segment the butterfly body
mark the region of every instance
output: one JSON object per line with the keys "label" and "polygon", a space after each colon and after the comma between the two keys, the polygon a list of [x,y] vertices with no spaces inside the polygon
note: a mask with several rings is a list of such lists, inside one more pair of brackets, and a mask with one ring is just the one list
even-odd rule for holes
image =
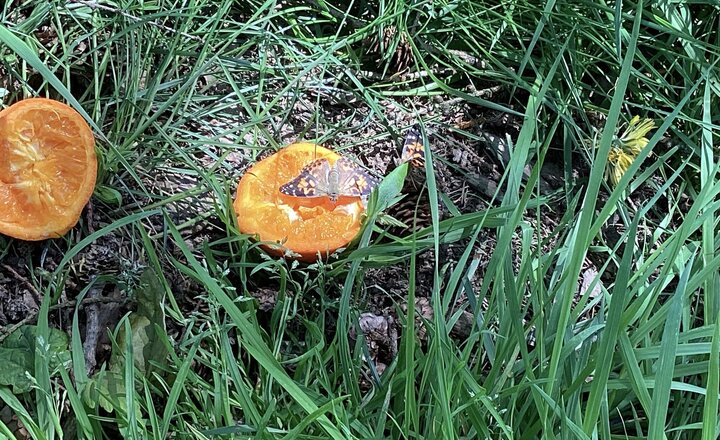
{"label": "butterfly body", "polygon": [[323,158],[315,160],[304,167],[298,175],[292,180],[280,187],[280,192],[289,196],[310,198],[319,197],[328,197],[332,202],[336,202],[340,196],[355,197],[368,197],[373,188],[377,185],[378,181],[363,169],[348,159],[340,158],[332,166],[328,160]]}

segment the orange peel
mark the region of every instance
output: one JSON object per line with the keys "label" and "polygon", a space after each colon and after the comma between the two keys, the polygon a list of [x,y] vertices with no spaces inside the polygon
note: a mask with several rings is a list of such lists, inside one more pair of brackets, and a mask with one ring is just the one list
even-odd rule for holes
{"label": "orange peel", "polygon": [[94,137],[90,128],[81,115],[71,107],[58,101],[44,98],[30,98],[13,104],[0,112],[0,233],[24,240],[40,240],[62,236],[77,223],[84,207],[93,193],[97,174],[97,162]]}
{"label": "orange peel", "polygon": [[285,255],[288,250],[294,258],[307,262],[315,262],[319,255],[325,257],[350,243],[358,234],[362,225],[362,215],[365,209],[359,197],[341,197],[334,203],[327,197],[304,198],[285,195],[279,191],[280,187],[297,176],[305,165],[315,159],[327,158],[331,165],[342,156],[319,145],[304,142],[290,145],[253,165],[243,176],[238,185],[234,206],[240,232],[257,236],[268,253],[277,256]]}

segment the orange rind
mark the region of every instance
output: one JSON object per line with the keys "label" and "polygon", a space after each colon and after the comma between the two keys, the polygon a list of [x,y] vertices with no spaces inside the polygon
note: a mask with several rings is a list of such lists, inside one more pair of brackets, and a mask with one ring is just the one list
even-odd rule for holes
{"label": "orange rind", "polygon": [[20,239],[33,241],[61,237],[76,224],[84,207],[93,193],[97,174],[97,162],[94,137],[90,128],[81,115],[71,107],[58,101],[42,98],[31,98],[16,103],[0,112],[0,233]]}
{"label": "orange rind", "polygon": [[315,262],[319,256],[324,257],[349,244],[359,233],[365,208],[360,198],[342,196],[334,203],[327,197],[294,197],[279,192],[280,186],[295,178],[305,165],[316,159],[325,158],[332,164],[342,156],[332,151],[313,143],[295,143],[256,163],[244,174],[239,183],[234,204],[240,232],[258,237],[266,251],[275,256],[288,255],[304,262]]}

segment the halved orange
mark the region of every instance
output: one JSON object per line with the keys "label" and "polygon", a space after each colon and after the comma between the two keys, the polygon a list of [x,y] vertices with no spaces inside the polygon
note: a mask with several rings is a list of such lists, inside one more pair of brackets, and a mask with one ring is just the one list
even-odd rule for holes
{"label": "halved orange", "polygon": [[342,156],[321,146],[310,143],[296,143],[282,149],[269,157],[258,162],[248,170],[240,180],[234,205],[240,231],[247,234],[258,235],[261,241],[275,242],[277,245],[263,247],[271,254],[279,256],[290,250],[298,260],[309,262],[316,261],[318,254],[326,256],[351,242],[361,229],[361,216],[365,209],[359,198],[341,197],[334,203],[327,197],[308,198],[287,196],[279,191],[279,187],[296,177],[305,165],[315,159],[327,158],[331,165]]}
{"label": "halved orange", "polygon": [[39,240],[62,236],[77,223],[83,208],[93,193],[97,171],[97,163],[94,138],[91,129],[80,114],[67,105],[54,100],[42,98],[31,98],[16,103],[0,112],[0,233],[24,240]]}

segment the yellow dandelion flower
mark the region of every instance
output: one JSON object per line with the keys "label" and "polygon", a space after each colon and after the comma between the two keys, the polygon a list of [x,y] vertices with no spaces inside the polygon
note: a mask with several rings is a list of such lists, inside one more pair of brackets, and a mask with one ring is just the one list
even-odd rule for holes
{"label": "yellow dandelion flower", "polygon": [[646,136],[655,126],[654,120],[648,118],[642,119],[638,116],[634,116],[630,121],[627,127],[620,135],[616,137],[608,155],[608,160],[606,168],[606,177],[614,187],[617,185],[624,174],[636,158],[649,142]]}
{"label": "yellow dandelion flower", "polygon": [[[616,135],[612,145],[608,154],[608,160],[606,166],[606,178],[614,187],[618,184],[624,174],[636,158],[649,142],[649,140],[646,136],[651,130],[655,128],[655,123],[652,119],[646,118],[642,119],[638,116],[634,116],[630,121],[620,136]],[[585,140],[586,144],[592,148],[597,148],[597,138]]]}
{"label": "yellow dandelion flower", "polygon": [[620,148],[615,147],[611,147],[608,157],[606,172],[608,178],[614,187],[617,185],[624,174],[633,162],[635,157],[627,153]]}
{"label": "yellow dandelion flower", "polygon": [[639,116],[634,116],[623,133],[618,137],[617,142],[622,149],[628,154],[636,158],[645,147],[649,141],[645,136],[656,126],[652,119],[646,118],[641,120]]}

